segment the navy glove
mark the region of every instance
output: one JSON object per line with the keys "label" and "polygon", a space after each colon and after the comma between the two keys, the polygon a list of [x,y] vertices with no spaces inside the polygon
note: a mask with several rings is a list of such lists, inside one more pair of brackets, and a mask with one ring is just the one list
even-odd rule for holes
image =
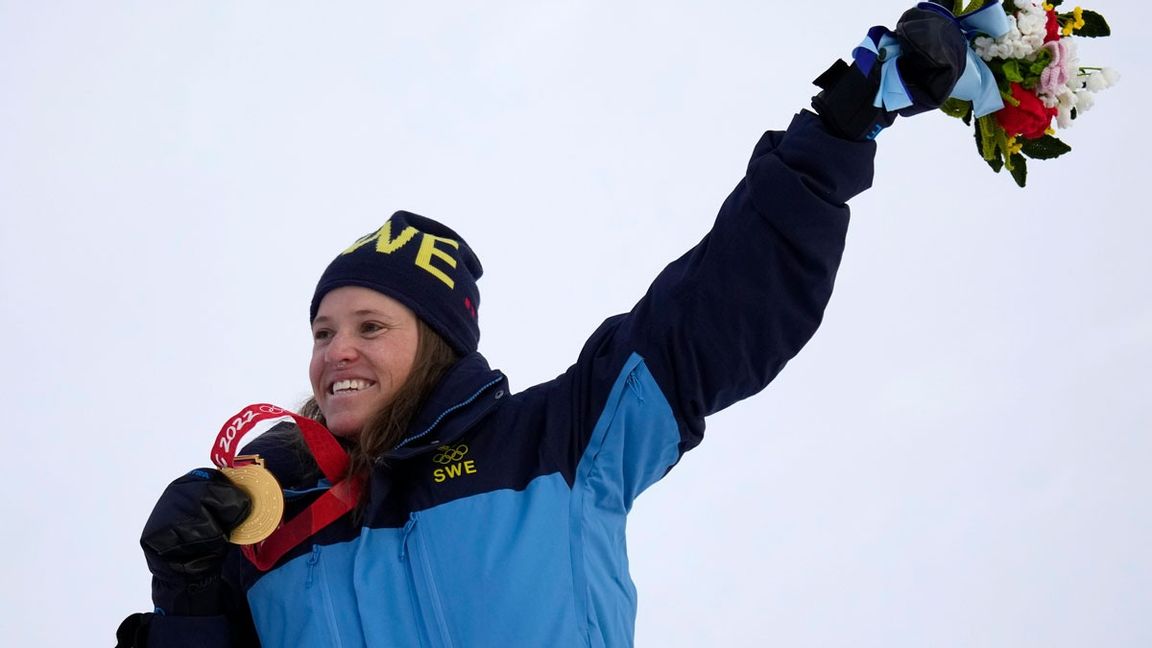
{"label": "navy glove", "polygon": [[148,644],[148,629],[153,614],[134,613],[125,619],[118,628],[116,632],[117,642],[115,648],[146,648]]}
{"label": "navy glove", "polygon": [[157,608],[167,614],[194,616],[209,616],[222,613],[224,585],[221,579],[222,564],[234,547],[227,542],[228,534],[246,518],[252,508],[249,496],[232,484],[218,470],[203,468],[194,470],[171,483],[160,497],[142,532],[141,543],[149,569],[153,575],[153,601]]}
{"label": "navy glove", "polygon": [[898,111],[887,111],[872,105],[880,85],[881,61],[873,65],[867,77],[858,66],[838,61],[813,83],[823,89],[811,102],[830,131],[841,137],[854,140],[872,139],[884,128],[891,125],[898,115],[909,116],[938,108],[949,96],[965,69],[968,44],[967,39],[954,20],[935,11],[913,8],[903,14],[894,31],[902,51],[897,66],[913,105]]}

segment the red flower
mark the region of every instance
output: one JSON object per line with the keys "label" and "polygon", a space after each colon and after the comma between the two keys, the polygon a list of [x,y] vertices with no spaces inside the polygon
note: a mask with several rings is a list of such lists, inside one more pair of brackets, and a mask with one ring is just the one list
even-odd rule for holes
{"label": "red flower", "polygon": [[1044,41],[1045,43],[1059,40],[1062,28],[1056,11],[1054,9],[1047,11],[1047,19],[1046,28],[1047,32]]}
{"label": "red flower", "polygon": [[1012,96],[1020,103],[1017,107],[1007,103],[1003,109],[995,113],[997,120],[1009,137],[1020,136],[1030,139],[1038,138],[1044,135],[1057,111],[1055,107],[1047,108],[1034,93],[1025,89],[1017,83],[1011,83]]}

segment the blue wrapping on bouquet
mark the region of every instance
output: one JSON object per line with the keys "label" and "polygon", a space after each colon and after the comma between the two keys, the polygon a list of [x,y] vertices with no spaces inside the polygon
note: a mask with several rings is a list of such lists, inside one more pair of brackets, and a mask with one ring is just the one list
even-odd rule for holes
{"label": "blue wrapping on bouquet", "polygon": [[[874,107],[889,111],[898,111],[912,106],[913,102],[896,65],[901,53],[900,43],[894,32],[882,26],[870,28],[867,36],[853,52],[853,59],[867,77],[877,62],[881,64],[881,82],[874,101]],[[969,47],[965,68],[950,97],[973,102],[974,116],[980,117],[997,111],[1005,107],[992,72],[986,63]],[[957,16],[944,7],[931,2],[920,2],[917,8],[936,12],[953,20],[969,41],[980,35],[996,38],[1008,33],[1011,24],[1001,2],[997,0],[974,11]]]}

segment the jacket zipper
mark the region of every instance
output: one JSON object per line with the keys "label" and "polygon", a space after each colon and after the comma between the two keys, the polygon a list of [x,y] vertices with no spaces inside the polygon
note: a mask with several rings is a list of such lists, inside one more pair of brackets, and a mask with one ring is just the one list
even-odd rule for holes
{"label": "jacket zipper", "polygon": [[319,572],[319,587],[318,594],[323,602],[323,609],[327,623],[328,633],[333,646],[342,646],[339,634],[335,612],[328,583],[319,565],[321,549],[320,545],[314,545],[310,556],[307,561],[308,571],[304,589],[310,589],[317,584],[317,572]]}
{"label": "jacket zipper", "polygon": [[453,644],[448,629],[428,554],[428,550],[423,537],[416,529],[418,514],[414,512],[403,528],[399,559],[408,565],[410,578],[420,612],[426,626],[426,633],[430,640],[445,648],[452,648]]}
{"label": "jacket zipper", "polygon": [[635,368],[627,374],[626,383],[629,388],[630,388],[634,395],[642,404],[646,401],[638,379],[635,374]]}
{"label": "jacket zipper", "polygon": [[313,545],[312,551],[307,563],[308,568],[307,577],[305,584],[305,589],[311,589],[315,581],[315,574],[320,557],[320,545]]}
{"label": "jacket zipper", "polygon": [[473,402],[486,390],[504,380],[503,375],[502,377],[493,380],[480,388],[470,397],[446,409],[423,431],[408,437],[404,439],[396,445],[394,449],[399,449],[411,442],[418,440],[427,435],[449,414]]}

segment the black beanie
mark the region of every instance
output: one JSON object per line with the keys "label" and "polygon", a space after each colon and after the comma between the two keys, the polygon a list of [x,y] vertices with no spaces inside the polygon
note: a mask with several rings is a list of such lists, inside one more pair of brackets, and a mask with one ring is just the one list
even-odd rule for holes
{"label": "black beanie", "polygon": [[379,229],[359,239],[332,261],[320,279],[311,302],[310,321],[315,320],[321,300],[331,290],[346,286],[357,286],[371,289],[400,301],[442,337],[459,354],[466,355],[477,349],[479,338],[477,314],[479,295],[476,283],[484,271],[478,259],[462,237],[442,223],[405,211],[398,211]]}

